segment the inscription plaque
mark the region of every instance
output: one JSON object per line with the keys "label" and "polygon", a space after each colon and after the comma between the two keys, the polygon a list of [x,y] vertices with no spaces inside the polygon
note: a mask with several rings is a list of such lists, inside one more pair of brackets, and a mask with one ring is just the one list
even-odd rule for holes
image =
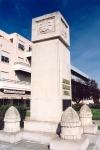
{"label": "inscription plaque", "polygon": [[67,95],[70,96],[70,90],[69,92],[70,88],[70,81],[66,79],[63,78],[62,81],[63,85],[62,83],[63,93],[63,95]]}
{"label": "inscription plaque", "polygon": [[65,84],[63,84],[63,89],[70,90],[70,86],[69,86]]}
{"label": "inscription plaque", "polygon": [[63,78],[63,81],[62,82],[66,84],[70,84],[70,81]]}
{"label": "inscription plaque", "polygon": [[63,91],[63,95],[70,95],[69,91]]}

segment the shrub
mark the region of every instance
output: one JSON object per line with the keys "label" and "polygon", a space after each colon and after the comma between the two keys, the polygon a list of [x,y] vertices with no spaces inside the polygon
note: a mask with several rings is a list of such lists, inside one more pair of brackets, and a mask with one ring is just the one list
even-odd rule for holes
{"label": "shrub", "polygon": [[90,108],[99,109],[100,108],[100,104],[94,104],[96,103],[91,104],[90,102],[89,106]]}
{"label": "shrub", "polygon": [[0,130],[2,130],[4,125],[3,118],[3,116],[0,112]]}
{"label": "shrub", "polygon": [[26,107],[22,105],[18,106],[15,106],[18,110],[20,114],[21,119],[20,123],[20,127],[23,127],[24,125],[24,121],[26,114]]}
{"label": "shrub", "polygon": [[26,112],[26,116],[30,116],[30,112]]}
{"label": "shrub", "polygon": [[72,105],[72,107],[75,111],[79,111],[80,109],[83,105],[84,104],[76,104]]}

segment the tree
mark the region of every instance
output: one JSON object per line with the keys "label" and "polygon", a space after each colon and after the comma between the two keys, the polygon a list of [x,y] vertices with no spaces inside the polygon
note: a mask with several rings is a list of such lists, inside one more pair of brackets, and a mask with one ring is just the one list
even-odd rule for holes
{"label": "tree", "polygon": [[76,80],[72,79],[71,81],[72,87],[72,100],[76,102],[77,103],[79,103],[81,100],[86,99],[90,99],[90,97],[92,97],[95,103],[99,102],[99,94],[98,85],[95,80],[91,80],[89,79],[86,81],[80,80],[82,79]]}

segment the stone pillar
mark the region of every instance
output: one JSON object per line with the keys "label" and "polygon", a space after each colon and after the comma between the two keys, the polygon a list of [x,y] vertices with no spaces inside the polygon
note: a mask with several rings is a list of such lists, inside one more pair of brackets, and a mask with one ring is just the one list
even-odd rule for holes
{"label": "stone pillar", "polygon": [[62,105],[67,105],[64,107],[67,107],[71,105],[71,80],[70,59],[70,53],[67,47],[70,45],[69,28],[69,27],[66,21],[60,13],[61,12],[56,12],[50,14],[39,17],[32,20],[32,41],[34,45],[32,52],[32,63],[31,84],[31,115],[30,119],[34,121],[49,122],[56,122],[56,123],[60,122],[60,120],[63,110],[64,106]]}
{"label": "stone pillar", "polygon": [[15,132],[20,131],[20,115],[17,109],[13,106],[12,106],[6,111],[4,119],[4,131],[7,132],[12,133],[10,132]]}
{"label": "stone pillar", "polygon": [[73,140],[80,139],[81,138],[80,125],[79,117],[75,110],[71,107],[69,107],[69,109],[68,107],[64,113],[63,113],[60,124],[61,126],[61,130],[60,137],[65,140]]}

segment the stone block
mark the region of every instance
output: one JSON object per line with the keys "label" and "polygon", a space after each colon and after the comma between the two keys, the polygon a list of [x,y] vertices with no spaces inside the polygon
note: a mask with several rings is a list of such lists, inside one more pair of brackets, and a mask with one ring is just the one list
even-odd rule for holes
{"label": "stone block", "polygon": [[51,122],[47,122],[35,121],[27,120],[29,121],[24,121],[24,130],[29,131],[45,132],[54,133],[60,133],[60,129],[61,131],[60,126],[60,125],[56,123]]}
{"label": "stone block", "polygon": [[89,138],[85,136],[84,135],[81,139],[77,140],[73,140],[69,141],[67,140],[63,140],[59,138],[58,138],[51,140],[50,145],[50,150],[86,150],[89,144]]}
{"label": "stone block", "polygon": [[5,132],[2,130],[0,132],[0,141],[5,142],[11,143],[15,143],[22,140],[23,139],[23,135],[22,137],[23,134],[22,131],[17,132],[13,133],[9,133]]}
{"label": "stone block", "polygon": [[60,13],[59,11],[57,12],[56,12],[48,14],[32,19],[32,40],[33,42],[46,40],[49,39],[58,38],[56,37],[60,38],[68,47],[70,44],[69,30],[69,26],[66,21]]}
{"label": "stone block", "polygon": [[89,135],[91,134],[86,134],[86,135],[89,139],[89,145],[87,150],[100,150],[100,131],[98,131],[97,134],[93,135],[94,134]]}
{"label": "stone block", "polygon": [[90,134],[96,134],[98,130],[98,126],[95,124],[90,125],[92,126],[87,126],[83,127],[83,133]]}
{"label": "stone block", "polygon": [[53,134],[50,133],[38,132],[33,132],[25,131],[23,133],[23,138],[24,140],[33,141],[39,143],[45,144],[49,144],[51,140],[58,137],[58,135],[56,134],[51,133]]}

